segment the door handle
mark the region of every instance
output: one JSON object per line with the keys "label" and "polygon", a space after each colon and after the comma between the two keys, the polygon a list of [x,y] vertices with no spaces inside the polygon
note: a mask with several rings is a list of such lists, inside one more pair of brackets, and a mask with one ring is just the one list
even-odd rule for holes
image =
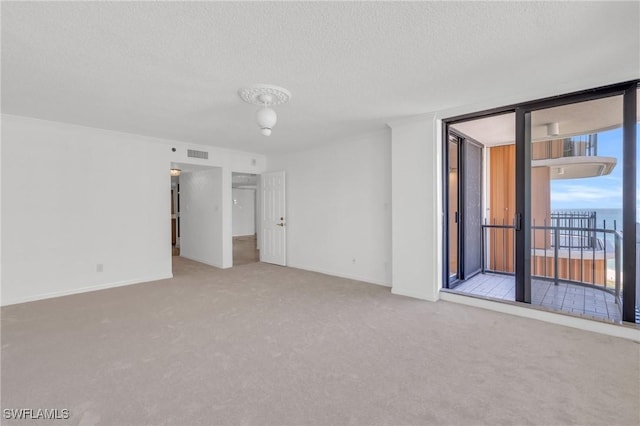
{"label": "door handle", "polygon": [[286,225],[283,223],[279,223],[275,225],[283,227]]}

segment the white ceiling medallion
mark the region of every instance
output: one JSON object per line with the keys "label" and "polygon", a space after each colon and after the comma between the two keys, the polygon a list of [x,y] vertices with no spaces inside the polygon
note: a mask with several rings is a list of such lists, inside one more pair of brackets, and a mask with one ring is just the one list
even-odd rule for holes
{"label": "white ceiling medallion", "polygon": [[284,104],[291,99],[291,93],[286,89],[277,86],[266,84],[257,84],[249,87],[241,88],[238,92],[239,95],[245,102],[263,107],[257,113],[256,117],[262,134],[266,136],[270,135],[277,121],[277,115],[271,106]]}

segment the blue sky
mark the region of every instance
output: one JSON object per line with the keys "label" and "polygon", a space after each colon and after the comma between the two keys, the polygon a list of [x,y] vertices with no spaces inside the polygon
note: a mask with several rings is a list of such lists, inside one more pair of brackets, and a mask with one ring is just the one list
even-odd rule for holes
{"label": "blue sky", "polygon": [[[562,209],[574,209],[578,210],[593,209],[622,208],[622,128],[612,129],[598,134],[598,155],[614,157],[618,160],[614,169],[609,175],[591,178],[556,180],[551,180],[551,210]],[[637,205],[640,210],[640,190],[637,195]],[[640,133],[640,125],[637,125],[638,130]],[[637,163],[640,164],[640,157]]]}

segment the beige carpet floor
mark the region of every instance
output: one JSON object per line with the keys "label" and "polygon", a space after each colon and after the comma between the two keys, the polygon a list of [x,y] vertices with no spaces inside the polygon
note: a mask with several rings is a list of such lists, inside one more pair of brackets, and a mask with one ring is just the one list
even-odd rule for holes
{"label": "beige carpet floor", "polygon": [[2,309],[1,408],[69,408],[70,420],[9,421],[3,418],[1,424],[144,425],[562,425],[640,425],[640,345],[634,342],[446,302],[431,303],[392,295],[388,288],[299,270],[258,263],[221,270],[176,257],[172,279],[10,306]]}
{"label": "beige carpet floor", "polygon": [[233,237],[233,265],[236,266],[257,262],[259,262],[259,250],[256,249],[257,243],[255,234],[252,236],[243,236]]}

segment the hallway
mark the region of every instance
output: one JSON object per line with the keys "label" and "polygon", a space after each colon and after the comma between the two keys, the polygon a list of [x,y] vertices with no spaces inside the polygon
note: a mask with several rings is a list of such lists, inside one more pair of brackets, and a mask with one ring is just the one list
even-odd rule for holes
{"label": "hallway", "polygon": [[243,265],[258,262],[260,261],[259,251],[257,248],[257,240],[255,234],[251,236],[245,236],[233,237],[233,266]]}

